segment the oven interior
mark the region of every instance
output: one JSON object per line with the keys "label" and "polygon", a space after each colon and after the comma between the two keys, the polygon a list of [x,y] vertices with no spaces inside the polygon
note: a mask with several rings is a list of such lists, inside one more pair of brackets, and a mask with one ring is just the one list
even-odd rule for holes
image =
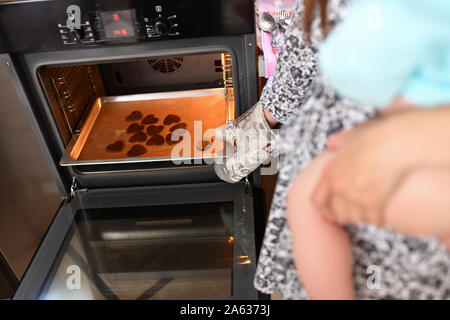
{"label": "oven interior", "polygon": [[91,64],[67,65],[49,65],[40,67],[37,71],[55,123],[65,148],[60,164],[64,166],[83,166],[166,161],[177,157],[181,159],[212,158],[222,155],[225,144],[214,139],[214,128],[227,123],[235,118],[235,106],[232,58],[228,52],[211,52],[207,53],[147,58]]}

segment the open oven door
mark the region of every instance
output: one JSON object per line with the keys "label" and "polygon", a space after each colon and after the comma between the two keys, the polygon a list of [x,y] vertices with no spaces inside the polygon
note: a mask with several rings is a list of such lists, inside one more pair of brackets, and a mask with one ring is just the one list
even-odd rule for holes
{"label": "open oven door", "polygon": [[222,183],[126,188],[81,190],[74,193],[72,198],[63,202],[22,280],[13,298],[16,299],[233,299],[257,299],[257,293],[253,286],[256,261],[255,251],[253,201],[251,190],[244,182],[233,185]]}

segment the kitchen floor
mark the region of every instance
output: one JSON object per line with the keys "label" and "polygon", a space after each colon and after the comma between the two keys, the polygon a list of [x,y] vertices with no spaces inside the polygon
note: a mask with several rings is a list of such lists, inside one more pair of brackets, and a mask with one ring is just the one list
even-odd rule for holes
{"label": "kitchen floor", "polygon": [[46,231],[61,201],[58,191],[22,108],[2,63],[0,69],[0,172],[1,176],[0,185],[0,249],[17,277],[21,278]]}

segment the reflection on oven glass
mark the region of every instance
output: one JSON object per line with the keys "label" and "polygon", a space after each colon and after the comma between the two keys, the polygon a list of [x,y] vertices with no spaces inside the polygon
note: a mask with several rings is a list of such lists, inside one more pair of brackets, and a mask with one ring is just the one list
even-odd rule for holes
{"label": "reflection on oven glass", "polygon": [[229,203],[212,203],[123,208],[91,209],[79,211],[71,234],[65,241],[53,266],[41,295],[41,299],[173,299],[206,298],[226,298],[232,296],[233,247],[234,240],[232,227],[233,204]]}

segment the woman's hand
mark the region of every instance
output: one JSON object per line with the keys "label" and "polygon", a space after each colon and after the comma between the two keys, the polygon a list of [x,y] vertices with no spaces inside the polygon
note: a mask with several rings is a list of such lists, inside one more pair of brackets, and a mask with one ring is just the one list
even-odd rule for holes
{"label": "woman's hand", "polygon": [[391,194],[409,171],[418,166],[450,164],[450,108],[437,108],[433,109],[414,109],[382,118],[373,120],[353,129],[330,142],[329,147],[333,149],[340,145],[335,152],[335,157],[326,168],[313,194],[313,201],[326,216],[341,224],[364,222],[379,225],[384,225],[384,212],[386,204]]}
{"label": "woman's hand", "polygon": [[236,119],[225,125],[215,129],[216,138],[230,144],[226,150],[228,157],[219,157],[215,159],[214,169],[217,176],[222,180],[231,183],[236,183],[256,169],[262,164],[268,162],[277,151],[277,136],[275,131],[270,128],[277,122],[259,101],[250,109],[241,115]]}

